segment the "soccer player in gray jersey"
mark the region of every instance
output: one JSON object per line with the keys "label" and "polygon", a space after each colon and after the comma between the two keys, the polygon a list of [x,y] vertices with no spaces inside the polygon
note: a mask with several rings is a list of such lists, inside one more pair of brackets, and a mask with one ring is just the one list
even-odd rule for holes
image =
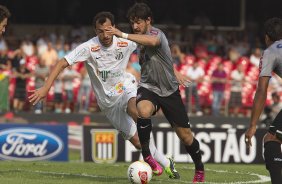
{"label": "soccer player in gray jersey", "polygon": [[0,38],[5,31],[8,21],[8,19],[10,16],[11,15],[9,10],[4,6],[0,5]]}
{"label": "soccer player in gray jersey", "polygon": [[[264,28],[265,30],[265,41],[267,48],[264,52],[262,57],[260,61],[259,69],[260,71],[258,84],[256,92],[254,99],[252,111],[250,124],[248,129],[245,134],[245,141],[248,147],[252,146],[252,138],[256,131],[256,126],[260,116],[263,110],[265,102],[267,95],[268,84],[273,72],[282,78],[282,18],[271,18],[265,22]],[[266,167],[270,174],[271,178],[272,184],[282,184],[282,154],[281,150],[282,136],[282,109],[276,117],[273,122],[270,126],[268,131],[264,137],[264,155]]]}
{"label": "soccer player in gray jersey", "polygon": [[140,65],[141,65],[141,79],[137,93],[137,106],[138,114],[137,127],[142,149],[142,154],[145,161],[149,164],[156,175],[160,175],[162,173],[162,169],[154,159],[150,153],[149,146],[150,134],[152,130],[151,116],[153,115],[161,108],[166,117],[195,163],[195,173],[193,182],[204,182],[204,166],[201,159],[201,153],[198,141],[193,136],[190,125],[179,91],[179,84],[183,84],[187,82],[185,77],[181,75],[174,70],[169,44],[165,35],[161,30],[156,28],[151,25],[152,21],[152,13],[149,7],[143,3],[137,3],[128,10],[128,15],[134,34],[126,34],[113,27],[109,28],[108,31],[112,34],[131,40],[139,44],[138,52]]}

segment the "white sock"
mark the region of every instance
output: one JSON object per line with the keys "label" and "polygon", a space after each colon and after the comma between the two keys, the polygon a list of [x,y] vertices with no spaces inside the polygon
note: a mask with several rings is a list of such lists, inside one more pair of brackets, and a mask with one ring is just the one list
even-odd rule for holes
{"label": "white sock", "polygon": [[157,149],[155,145],[152,133],[151,132],[149,146],[151,154],[155,160],[159,163],[160,163],[161,166],[165,168],[165,167],[169,166],[170,162],[168,158],[162,153],[159,151]]}

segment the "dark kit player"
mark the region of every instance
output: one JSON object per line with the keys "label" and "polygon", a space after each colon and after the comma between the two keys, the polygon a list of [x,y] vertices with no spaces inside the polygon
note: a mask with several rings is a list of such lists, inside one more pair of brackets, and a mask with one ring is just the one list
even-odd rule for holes
{"label": "dark kit player", "polygon": [[[282,18],[271,18],[265,22],[265,41],[267,48],[264,52],[260,62],[260,71],[258,84],[254,100],[250,124],[249,128],[245,134],[245,141],[248,147],[252,146],[251,138],[252,138],[256,131],[256,126],[260,116],[264,108],[265,101],[267,96],[267,91],[270,79],[273,73],[277,74],[282,79]],[[272,184],[282,184],[282,155],[281,151],[282,135],[282,109],[276,117],[273,122],[270,126],[268,131],[264,137],[264,155],[266,167],[270,174],[271,178]]]}
{"label": "dark kit player", "polygon": [[151,117],[161,108],[163,112],[195,163],[195,173],[193,182],[204,182],[204,166],[201,159],[202,158],[199,143],[193,136],[188,118],[179,91],[179,84],[183,85],[187,82],[186,78],[175,71],[173,65],[170,48],[165,34],[159,29],[152,26],[152,13],[149,7],[143,3],[137,3],[128,10],[128,17],[134,34],[129,34],[123,33],[119,30],[113,27],[108,28],[108,32],[118,36],[135,42],[139,44],[138,49],[137,47],[141,68],[141,78],[137,94],[137,104],[138,116],[137,125],[138,133],[142,148],[142,154],[145,161],[149,164],[156,175],[160,175],[162,173],[162,169],[152,156],[149,149],[150,134],[152,129]]}

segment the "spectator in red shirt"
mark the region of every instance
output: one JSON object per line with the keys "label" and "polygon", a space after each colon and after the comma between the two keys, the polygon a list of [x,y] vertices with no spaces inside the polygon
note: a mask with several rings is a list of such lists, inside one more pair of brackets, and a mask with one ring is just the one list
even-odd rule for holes
{"label": "spectator in red shirt", "polygon": [[222,63],[219,63],[217,67],[218,68],[214,70],[212,74],[212,84],[213,96],[212,111],[212,115],[217,116],[221,115],[220,114],[220,110],[222,102],[224,98],[225,85],[226,81],[227,74],[226,73],[224,70],[223,65]]}

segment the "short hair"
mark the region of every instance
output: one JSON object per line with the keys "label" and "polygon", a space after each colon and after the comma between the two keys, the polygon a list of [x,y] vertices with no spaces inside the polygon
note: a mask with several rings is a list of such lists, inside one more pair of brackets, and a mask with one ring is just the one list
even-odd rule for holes
{"label": "short hair", "polygon": [[150,8],[147,4],[143,3],[136,3],[128,10],[127,14],[127,18],[130,20],[140,19],[145,20],[149,18],[150,16],[153,22],[153,16],[152,12]]}
{"label": "short hair", "polygon": [[97,14],[96,15],[93,19],[93,24],[95,29],[96,27],[96,23],[103,24],[107,21],[105,20],[108,19],[110,20],[112,25],[116,24],[114,23],[115,19],[114,21],[114,15],[110,12],[102,11],[104,12],[100,12]]}
{"label": "short hair", "polygon": [[5,18],[9,18],[11,15],[10,10],[9,12],[8,8],[4,7],[6,6],[0,5],[0,22],[2,22]]}
{"label": "short hair", "polygon": [[281,18],[273,17],[275,18],[271,18],[266,21],[264,25],[264,29],[265,33],[270,39],[270,40],[274,42],[275,41],[282,39],[282,20]]}

